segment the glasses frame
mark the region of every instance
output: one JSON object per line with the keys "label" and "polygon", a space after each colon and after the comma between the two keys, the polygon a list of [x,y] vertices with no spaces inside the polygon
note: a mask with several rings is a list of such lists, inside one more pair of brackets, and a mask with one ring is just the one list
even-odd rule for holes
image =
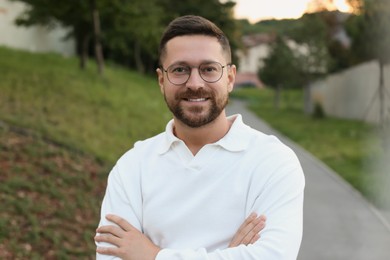
{"label": "glasses frame", "polygon": [[[213,83],[217,82],[222,78],[224,69],[226,67],[232,66],[232,63],[228,63],[225,65],[223,65],[219,62],[214,61],[210,62],[205,62],[198,65],[200,66],[196,66],[184,65],[187,67],[191,69],[188,75],[188,78],[182,83],[178,84],[171,81],[169,77],[168,68],[176,64],[173,64],[167,67],[167,69],[166,69],[162,66],[160,66],[160,69],[164,72],[165,72],[170,83],[177,86],[186,84],[190,78],[191,77],[192,69],[196,68],[201,79],[206,82],[209,83]],[[213,81],[209,81],[204,79],[201,74],[200,69],[201,66],[207,64],[213,64],[211,63],[216,63],[220,65],[222,69],[222,72],[220,76],[217,80]]]}

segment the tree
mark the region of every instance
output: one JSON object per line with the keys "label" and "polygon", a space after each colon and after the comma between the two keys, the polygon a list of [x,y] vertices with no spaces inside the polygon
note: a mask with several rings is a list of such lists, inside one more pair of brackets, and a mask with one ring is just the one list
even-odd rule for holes
{"label": "tree", "polygon": [[157,50],[159,38],[165,26],[162,21],[165,13],[158,0],[151,0],[147,1],[141,0],[126,1],[120,0],[112,0],[109,7],[104,9],[104,16],[102,20],[104,25],[104,39],[106,43],[106,49],[112,59],[119,63],[127,65],[136,68],[139,72],[143,73],[147,71],[154,71],[157,58]]}
{"label": "tree", "polygon": [[[31,26],[36,24],[46,26],[49,28],[53,28],[60,24],[65,27],[70,28],[70,32],[68,37],[74,37],[76,41],[77,49],[80,59],[80,67],[84,69],[86,62],[89,39],[94,35],[93,30],[93,15],[96,14],[96,5],[94,8],[95,1],[75,1],[77,0],[63,1],[37,0],[11,0],[14,1],[18,1],[26,3],[28,5],[28,9],[15,21],[17,25]],[[96,35],[97,31],[95,33],[95,38],[100,37]]]}
{"label": "tree", "polygon": [[328,71],[331,60],[326,44],[327,40],[327,28],[325,23],[321,16],[321,13],[315,13],[311,14],[304,14],[301,20],[300,26],[291,32],[290,36],[299,44],[301,51],[295,53],[298,60],[298,65],[304,86],[304,112],[307,114],[311,112],[310,100],[311,96],[310,89],[310,83],[314,80],[325,75]]}
{"label": "tree", "polygon": [[286,40],[281,36],[277,36],[275,42],[271,46],[271,51],[269,56],[264,59],[264,66],[259,72],[259,76],[264,83],[271,87],[275,89],[275,97],[274,102],[275,108],[279,109],[280,105],[280,98],[282,89],[285,88],[298,85],[300,80],[300,76],[297,65],[297,61],[291,48],[287,45]]}

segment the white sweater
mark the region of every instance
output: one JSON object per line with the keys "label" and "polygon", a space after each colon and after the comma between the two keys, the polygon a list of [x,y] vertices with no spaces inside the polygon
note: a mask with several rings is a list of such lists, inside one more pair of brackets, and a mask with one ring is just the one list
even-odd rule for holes
{"label": "white sweater", "polygon": [[[251,128],[243,123],[240,114],[228,119],[235,121],[228,133],[220,141],[204,146],[194,157],[182,140],[172,134],[173,121],[169,122],[165,132],[144,141],[137,142],[134,147],[122,156],[110,173],[106,193],[102,204],[100,225],[108,225],[105,215],[111,213],[123,217],[149,237],[157,245],[162,248],[156,259],[161,260],[190,259],[205,260],[230,259],[234,260],[259,259],[296,259],[302,238],[302,222],[304,179],[303,171],[295,154],[275,137],[266,135]],[[255,244],[246,246],[242,245],[234,248],[226,248],[240,226],[251,212],[267,215],[266,228],[260,232],[261,238]],[[114,257],[98,255],[96,259],[111,259]]]}

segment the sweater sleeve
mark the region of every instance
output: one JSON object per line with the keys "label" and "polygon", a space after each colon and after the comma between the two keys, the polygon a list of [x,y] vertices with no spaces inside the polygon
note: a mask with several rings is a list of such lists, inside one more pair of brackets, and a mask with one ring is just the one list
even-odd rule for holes
{"label": "sweater sleeve", "polygon": [[[267,221],[265,229],[261,231],[261,238],[255,243],[247,246],[243,245],[232,248],[220,249],[212,252],[208,252],[203,248],[195,250],[187,249],[162,249],[155,260],[234,260],[238,259],[245,260],[292,260],[297,258],[302,238],[303,204],[303,197],[305,181],[302,169],[297,158],[293,154],[288,161],[275,168],[264,189],[259,193],[254,195],[255,191],[250,191],[249,194],[254,196],[252,203],[248,209],[248,213],[253,212],[267,215]],[[252,181],[256,182],[256,178]]]}
{"label": "sweater sleeve", "polygon": [[[142,227],[141,223],[142,217],[142,199],[139,194],[141,194],[140,188],[139,173],[137,169],[137,165],[134,159],[134,155],[132,149],[121,158],[111,171],[109,175],[105,195],[102,202],[99,226],[110,225],[114,225],[104,217],[108,214],[112,214],[120,216],[126,220],[136,228],[142,232]],[[96,254],[96,260],[120,259],[119,258],[107,255]],[[98,247],[113,247],[112,244],[95,242]],[[130,184],[132,187],[126,186],[125,188],[124,184]]]}

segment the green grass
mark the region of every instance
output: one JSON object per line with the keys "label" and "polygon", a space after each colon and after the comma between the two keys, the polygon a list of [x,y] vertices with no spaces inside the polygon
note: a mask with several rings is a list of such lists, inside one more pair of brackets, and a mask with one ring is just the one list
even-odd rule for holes
{"label": "green grass", "polygon": [[379,181],[387,175],[386,170],[378,173],[374,171],[375,158],[380,158],[383,154],[379,136],[376,134],[377,130],[374,126],[358,121],[340,119],[328,117],[322,118],[316,118],[303,114],[303,96],[301,90],[291,90],[283,92],[281,106],[278,110],[274,108],[273,100],[274,94],[272,90],[268,89],[261,90],[248,88],[236,90],[233,94],[234,98],[239,98],[247,100],[250,109],[280,132],[309,151],[338,173],[377,206],[384,207],[390,206],[390,199],[388,198],[386,189]]}
{"label": "green grass", "polygon": [[93,154],[104,160],[114,161],[137,140],[146,138],[161,131],[170,117],[160,92],[155,78],[142,76],[134,72],[119,68],[107,67],[103,79],[97,75],[95,63],[89,63],[86,71],[81,71],[78,67],[78,60],[74,58],[64,58],[55,54],[32,54],[27,52],[10,50],[0,47],[0,71],[1,75],[0,88],[0,119],[12,125],[33,129],[44,136],[70,146]]}

